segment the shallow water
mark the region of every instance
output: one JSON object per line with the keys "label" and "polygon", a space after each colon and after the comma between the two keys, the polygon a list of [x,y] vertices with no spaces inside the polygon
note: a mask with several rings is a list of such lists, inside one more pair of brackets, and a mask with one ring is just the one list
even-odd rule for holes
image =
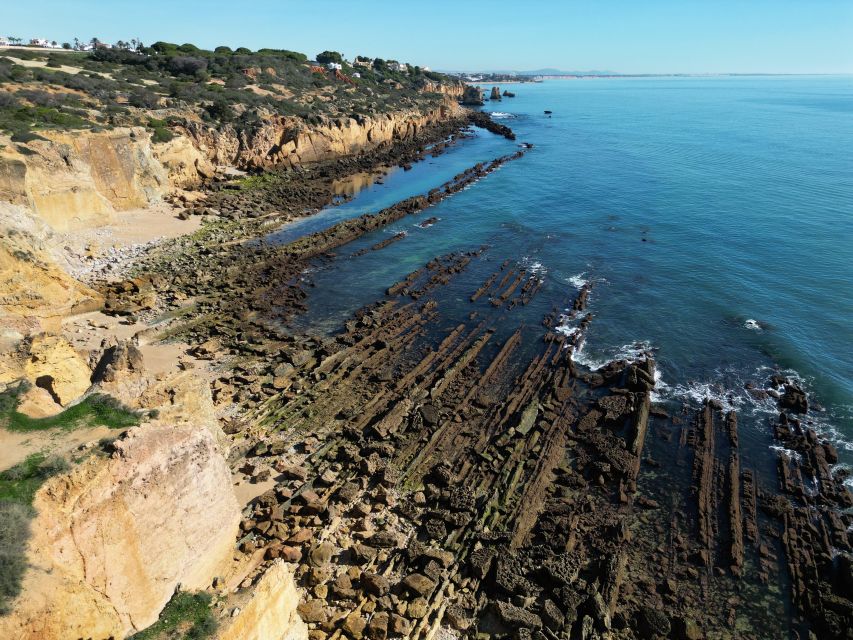
{"label": "shallow water", "polygon": [[[442,311],[451,323],[456,300],[459,312],[468,314],[467,297],[506,256],[542,273],[547,283],[534,302],[522,312],[533,333],[543,315],[583,281],[595,280],[590,310],[596,315],[578,359],[592,366],[616,355],[653,348],[660,366],[659,400],[698,402],[709,394],[740,410],[745,441],[767,452],[768,415],[777,411],[772,401],[755,401],[743,388],[747,381],[763,386],[776,368],[802,377],[814,400],[826,409],[813,415],[819,429],[845,442],[853,441],[853,154],[853,77],[743,77],[735,78],[600,79],[517,85],[515,98],[486,106],[536,148],[452,198],[338,250],[343,257],[404,229],[406,239],[357,258],[317,263],[309,277],[315,284],[308,313],[296,321],[297,329],[336,330],[351,311],[380,297],[389,285],[438,254],[490,245],[484,258],[451,283]],[[482,132],[443,155],[415,166],[411,172],[396,171],[345,204],[285,228],[277,238],[283,242],[440,185],[463,168],[514,150],[512,142]],[[426,230],[414,225],[434,215],[441,220]],[[853,462],[853,446],[841,458]]]}

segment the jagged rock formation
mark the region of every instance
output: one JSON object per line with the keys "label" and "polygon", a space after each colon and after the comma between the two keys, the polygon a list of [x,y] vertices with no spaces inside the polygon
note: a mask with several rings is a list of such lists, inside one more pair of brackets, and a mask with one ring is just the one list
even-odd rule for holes
{"label": "jagged rock formation", "polygon": [[79,398],[89,388],[91,372],[86,361],[65,338],[59,336],[40,334],[27,341],[26,348],[26,359],[23,367],[26,378],[35,385],[47,390],[59,405],[65,405]]}
{"label": "jagged rock formation", "polygon": [[501,94],[500,90],[498,86],[493,86],[491,90],[490,99],[490,100],[495,101],[500,101],[501,99]]}
{"label": "jagged rock formation", "polygon": [[85,357],[81,354],[63,337],[40,332],[17,344],[17,349],[3,352],[0,356],[0,383],[7,383],[22,379],[46,391],[55,403],[64,406],[78,399],[90,386],[91,371]]}

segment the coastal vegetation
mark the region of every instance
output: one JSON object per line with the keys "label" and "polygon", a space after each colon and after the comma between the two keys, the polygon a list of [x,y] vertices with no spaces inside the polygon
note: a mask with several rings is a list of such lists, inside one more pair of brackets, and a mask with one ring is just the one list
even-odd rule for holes
{"label": "coastal vegetation", "polygon": [[51,429],[61,429],[70,430],[84,426],[105,426],[112,429],[123,429],[138,425],[141,419],[140,415],[124,407],[112,397],[101,394],[94,394],[52,416],[40,418],[32,418],[17,411],[18,400],[23,389],[19,387],[0,394],[0,426],[10,431],[21,432],[41,431]]}
{"label": "coastal vegetation", "polygon": [[178,591],[172,598],[163,610],[157,622],[143,631],[130,636],[129,640],[164,640],[178,637],[184,640],[203,640],[212,636],[218,626],[211,612],[212,595],[204,592],[192,593]]}
{"label": "coastal vegetation", "polygon": [[[136,49],[99,47],[89,52],[57,50],[48,52],[12,49],[0,51],[0,129],[13,136],[13,142],[28,142],[44,130],[128,126],[149,126],[157,143],[169,141],[169,128],[187,118],[200,118],[214,126],[232,125],[239,130],[250,130],[262,119],[271,116],[294,116],[309,122],[319,117],[364,117],[396,109],[415,108],[436,102],[438,86],[455,84],[457,80],[413,66],[387,64],[379,58],[372,65],[353,67],[336,51],[323,51],[314,63],[304,54],[284,49],[258,49],[219,47],[209,51],[190,44],[156,43]],[[340,70],[328,68],[330,62],[341,66]]]}

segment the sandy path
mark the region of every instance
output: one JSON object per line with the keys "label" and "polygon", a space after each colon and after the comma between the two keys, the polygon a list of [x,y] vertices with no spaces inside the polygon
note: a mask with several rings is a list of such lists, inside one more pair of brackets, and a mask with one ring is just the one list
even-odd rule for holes
{"label": "sandy path", "polygon": [[[75,75],[82,72],[96,73],[95,74],[105,78],[113,79],[111,75],[103,72],[91,71],[82,68],[65,65],[62,65],[58,67],[50,67],[53,69]],[[47,61],[43,60],[30,60],[22,59],[11,56],[4,56],[4,58],[16,64],[26,67],[31,67],[42,68],[47,67]]]}
{"label": "sandy path", "polygon": [[84,444],[106,437],[117,437],[120,431],[102,426],[86,428],[80,428],[72,430],[56,429],[19,433],[0,428],[0,472],[25,460],[29,455],[40,452],[48,454],[65,454]]}

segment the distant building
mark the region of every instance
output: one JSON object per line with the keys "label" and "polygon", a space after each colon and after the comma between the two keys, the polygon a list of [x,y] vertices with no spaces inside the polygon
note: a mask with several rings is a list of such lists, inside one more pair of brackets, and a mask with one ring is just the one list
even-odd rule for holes
{"label": "distant building", "polygon": [[338,71],[342,69],[342,65],[339,63],[334,62],[330,62],[325,66],[330,70],[338,70]]}
{"label": "distant building", "polygon": [[402,63],[395,61],[389,61],[388,66],[392,71],[403,72],[408,72],[408,66],[406,63]]}
{"label": "distant building", "polygon": [[427,72],[431,72],[431,68],[427,66],[423,66],[425,67],[422,67],[422,71]]}
{"label": "distant building", "polygon": [[6,47],[11,46],[11,42],[6,38],[4,37],[0,37],[0,47]]}
{"label": "distant building", "polygon": [[358,72],[354,72],[352,75],[353,78],[361,78],[361,74]]}
{"label": "distant building", "polygon": [[358,67],[370,68],[373,64],[373,59],[368,58],[363,56],[357,56],[353,62],[353,66]]}
{"label": "distant building", "polygon": [[62,46],[54,41],[50,41],[42,38],[34,38],[29,40],[29,46],[36,47],[49,48],[58,49]]}

